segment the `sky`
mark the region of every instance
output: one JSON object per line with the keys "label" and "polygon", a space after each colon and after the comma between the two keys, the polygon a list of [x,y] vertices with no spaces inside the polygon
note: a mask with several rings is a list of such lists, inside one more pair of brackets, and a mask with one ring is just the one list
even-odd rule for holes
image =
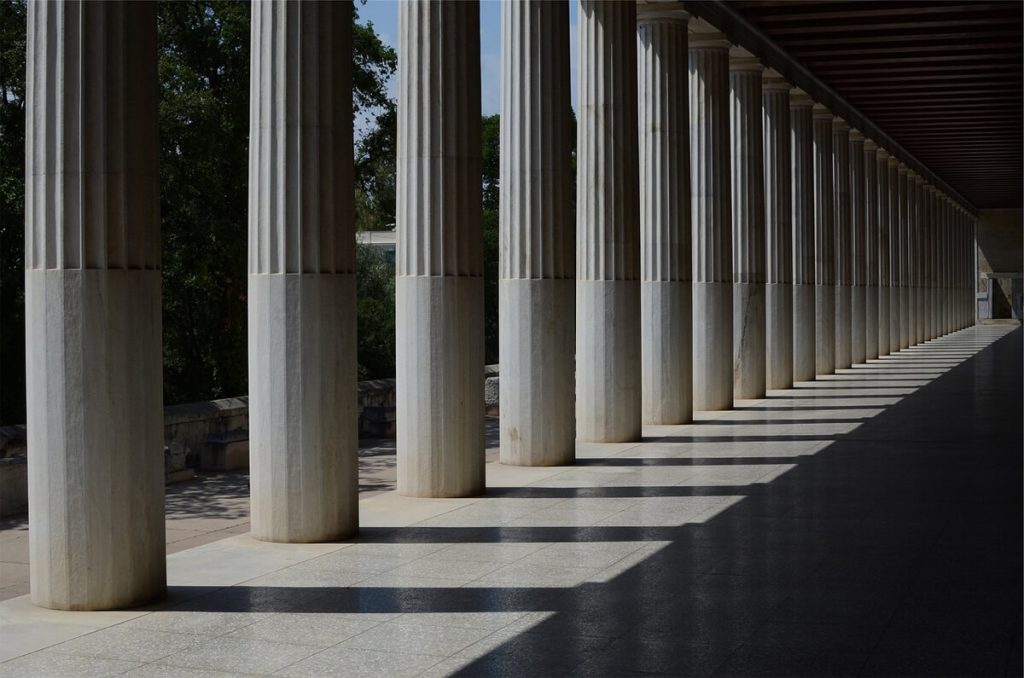
{"label": "sky", "polygon": [[[499,113],[500,59],[500,2],[496,0],[481,0],[480,5],[481,83],[481,112],[485,115]],[[383,42],[397,49],[397,34],[398,0],[369,0],[364,4],[360,3],[357,7],[361,23],[372,22],[377,33]],[[575,110],[577,98],[577,3],[569,1],[570,25],[570,44],[572,87],[572,102]],[[390,84],[391,96],[395,96],[397,89],[397,75]]]}

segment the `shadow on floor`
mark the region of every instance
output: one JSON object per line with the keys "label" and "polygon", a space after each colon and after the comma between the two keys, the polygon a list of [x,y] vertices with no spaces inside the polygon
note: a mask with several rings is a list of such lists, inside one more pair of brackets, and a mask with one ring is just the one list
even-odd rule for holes
{"label": "shadow on floor", "polygon": [[[536,487],[490,489],[489,498],[682,496],[729,495],[743,498],[706,522],[672,527],[418,527],[363,530],[358,541],[381,543],[456,542],[664,542],[668,544],[610,580],[571,587],[333,588],[249,587],[171,590],[174,609],[327,612],[465,612],[530,611],[547,613],[536,625],[513,635],[457,672],[465,676],[785,675],[958,676],[1022,675],[1022,495],[1021,372],[1022,330],[1017,330],[983,349],[984,328],[945,339],[935,350],[962,346],[981,351],[864,421],[848,435],[669,437],[654,442],[802,440],[831,440],[816,453],[783,457],[585,459],[579,466],[794,464],[793,468],[767,483],[740,486]],[[803,395],[770,396],[768,402],[800,397],[823,401],[800,409],[831,408],[827,387],[812,387]],[[753,423],[788,424],[792,421],[765,419]],[[748,409],[771,411],[791,409],[754,406]]]}

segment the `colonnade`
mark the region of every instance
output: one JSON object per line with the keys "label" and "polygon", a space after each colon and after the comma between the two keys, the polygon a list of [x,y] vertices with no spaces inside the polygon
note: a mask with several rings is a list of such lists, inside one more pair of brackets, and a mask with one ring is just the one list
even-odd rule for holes
{"label": "colonnade", "polygon": [[[715,28],[675,7],[581,0],[575,220],[573,228],[568,6],[564,3],[505,2],[502,9],[500,347],[501,351],[501,462],[522,465],[571,464],[575,441],[639,441],[643,424],[689,423],[695,409],[718,409],[955,331],[973,322],[973,216],[923,177],[901,150],[864,136]],[[165,586],[161,437],[162,426],[157,131],[156,14],[153,3],[31,3],[29,7],[26,204],[26,302],[32,599],[43,607],[98,610],[136,605],[161,595]],[[253,534],[260,539],[287,542],[344,539],[358,528],[350,5],[272,2],[253,5],[249,237],[249,350]],[[430,497],[474,495],[483,491],[483,263],[480,216],[479,16],[477,3],[413,1],[399,5],[397,338],[398,488],[402,494]]]}

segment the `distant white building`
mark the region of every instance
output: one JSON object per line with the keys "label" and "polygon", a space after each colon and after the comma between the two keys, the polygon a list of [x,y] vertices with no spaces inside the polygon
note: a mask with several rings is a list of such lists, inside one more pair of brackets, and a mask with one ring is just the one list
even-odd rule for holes
{"label": "distant white building", "polygon": [[393,230],[386,230],[384,231],[357,231],[356,236],[357,244],[371,246],[384,252],[387,260],[394,265],[397,242],[397,232]]}

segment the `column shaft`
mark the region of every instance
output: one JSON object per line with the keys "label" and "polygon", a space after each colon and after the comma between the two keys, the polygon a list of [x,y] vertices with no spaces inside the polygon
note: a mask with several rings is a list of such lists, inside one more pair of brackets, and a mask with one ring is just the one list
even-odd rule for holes
{"label": "column shaft", "polygon": [[733,402],[732,241],[731,235],[729,83],[729,44],[721,33],[691,33],[688,52],[689,76],[691,203],[693,238],[693,350],[694,408],[698,410],[718,410],[731,408]]}
{"label": "column shaft", "polygon": [[901,302],[900,261],[901,221],[902,210],[900,196],[900,184],[899,161],[894,157],[890,157],[888,161],[889,187],[889,277],[890,282],[889,303],[889,354],[900,351],[900,308]]}
{"label": "column shaft", "polygon": [[924,242],[925,220],[927,216],[925,210],[925,180],[920,176],[915,176],[913,182],[914,205],[913,210],[913,251],[911,255],[913,262],[913,299],[911,303],[913,310],[913,337],[915,345],[925,342],[925,251]]}
{"label": "column shaft", "polygon": [[954,330],[951,309],[951,282],[950,278],[952,261],[951,256],[952,245],[951,240],[951,205],[948,197],[944,197],[943,206],[942,234],[943,240],[943,266],[942,270],[943,292],[944,334],[948,334]]}
{"label": "column shaft", "polygon": [[903,198],[903,238],[901,270],[903,277],[902,297],[900,301],[900,348],[906,348],[915,344],[913,333],[913,312],[914,308],[913,283],[914,270],[916,263],[913,258],[913,246],[914,228],[918,218],[918,214],[916,198],[916,185],[914,180],[918,175],[912,170],[908,170],[906,174],[906,194]]}
{"label": "column shaft", "polygon": [[765,283],[766,319],[766,389],[786,389],[792,387],[794,347],[793,338],[793,258],[792,183],[790,85],[776,73],[768,71],[763,82],[763,118],[766,257]]}
{"label": "column shaft", "polygon": [[481,229],[479,9],[477,1],[455,3],[421,0],[399,3],[399,57],[397,194],[396,377],[398,491],[407,496],[452,497],[476,495],[484,488],[483,424],[483,262]]}
{"label": "column shaft", "polygon": [[689,144],[687,94],[687,15],[678,11],[645,11],[641,8],[637,28],[640,193],[642,384],[643,422],[650,424],[682,424],[692,420],[692,333],[691,236],[689,200]]}
{"label": "column shaft", "polygon": [[254,3],[251,27],[252,42],[248,278],[249,310],[250,445],[252,532],[257,539],[281,542],[331,541],[353,535],[358,529],[358,456],[354,228],[352,163],[351,6],[347,3]]}
{"label": "column shaft", "polygon": [[500,133],[500,282],[499,305],[500,405],[500,457],[501,463],[532,466],[569,464],[574,458],[574,332],[575,298],[574,237],[571,206],[571,128],[568,7],[565,3],[531,2],[502,2],[502,63]]}
{"label": "column shaft", "polygon": [[815,200],[813,119],[811,98],[801,90],[794,90],[790,99],[791,129],[791,175],[793,258],[793,381],[809,381],[814,379],[816,370],[815,269]]}
{"label": "column shaft", "polygon": [[611,442],[639,440],[641,435],[642,395],[640,305],[640,245],[638,166],[636,7],[635,2],[581,0],[579,13],[580,87],[577,156],[577,262],[576,403],[577,439],[582,441]]}
{"label": "column shaft", "polygon": [[158,102],[156,7],[148,3],[38,3],[28,4],[26,102],[25,275],[28,479],[30,516],[29,560],[32,602],[43,607],[68,610],[98,610],[138,606],[165,593],[161,312],[157,106]]}
{"label": "column shaft", "polygon": [[909,295],[908,290],[909,268],[908,260],[909,232],[909,213],[908,174],[906,166],[901,163],[898,173],[898,191],[899,229],[897,245],[897,258],[900,264],[895,268],[898,284],[899,303],[897,311],[898,350],[909,348]]}
{"label": "column shaft", "polygon": [[830,374],[835,372],[835,258],[833,159],[833,115],[823,106],[816,104],[814,108],[814,181],[815,245],[816,374]]}
{"label": "column shaft", "polygon": [[862,161],[864,171],[863,250],[864,318],[863,333],[865,344],[864,361],[878,358],[879,353],[879,260],[878,256],[879,242],[879,191],[877,155],[877,146],[872,140],[865,140]]}
{"label": "column shaft", "polygon": [[925,340],[934,339],[937,335],[935,323],[936,316],[934,286],[933,280],[936,268],[935,261],[935,224],[936,220],[935,201],[935,188],[929,185],[927,189],[925,202],[927,215],[923,237],[923,241],[925,249],[925,277],[924,284],[926,307]]}
{"label": "column shaft", "polygon": [[875,162],[878,185],[877,202],[878,228],[877,252],[878,264],[878,333],[878,355],[881,357],[889,354],[891,350],[890,337],[891,269],[891,227],[890,214],[889,153],[880,147],[876,153]]}
{"label": "column shaft", "polygon": [[865,258],[866,236],[866,225],[864,137],[856,130],[850,130],[850,225],[851,243],[850,248],[852,283],[850,302],[850,364],[865,363],[865,303],[866,291],[865,286],[866,264]]}
{"label": "column shaft", "polygon": [[833,124],[833,180],[835,269],[836,273],[835,300],[835,368],[847,368],[851,366],[851,327],[852,261],[853,248],[852,239],[851,188],[851,150],[849,125],[836,117]]}
{"label": "column shaft", "polygon": [[765,296],[764,270],[765,266],[765,222],[762,99],[762,80],[763,68],[756,59],[735,48],[730,63],[731,186],[734,287],[733,292],[733,382],[734,398],[751,399],[764,397],[766,381]]}

